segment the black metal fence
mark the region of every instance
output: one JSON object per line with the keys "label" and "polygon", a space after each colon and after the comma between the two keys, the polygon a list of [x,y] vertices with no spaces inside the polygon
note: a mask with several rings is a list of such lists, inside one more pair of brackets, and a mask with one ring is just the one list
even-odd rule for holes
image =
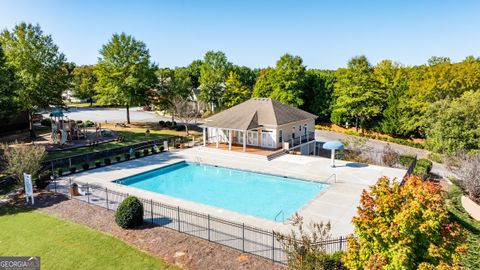
{"label": "black metal fence", "polygon": [[[287,263],[287,255],[282,245],[277,238],[275,232],[262,229],[231,221],[201,213],[196,212],[146,199],[139,198],[144,207],[144,220],[149,223],[157,225],[223,245],[251,254],[272,260],[272,261],[285,264]],[[70,198],[75,199],[99,206],[115,212],[119,204],[130,194],[114,191],[100,186],[89,184],[84,184],[70,180],[59,181],[55,180],[49,185],[49,189],[54,192],[70,196]],[[326,253],[332,253],[346,250],[346,237],[341,237],[337,238],[332,238],[318,244],[323,246]],[[71,196],[70,189],[73,183],[78,184],[80,191],[80,196]]]}

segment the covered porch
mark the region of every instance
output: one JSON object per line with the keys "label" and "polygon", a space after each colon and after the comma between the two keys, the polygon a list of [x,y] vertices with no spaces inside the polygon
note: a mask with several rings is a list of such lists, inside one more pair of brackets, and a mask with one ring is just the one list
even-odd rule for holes
{"label": "covered porch", "polygon": [[276,134],[275,130],[270,130],[259,128],[243,130],[221,128],[203,127],[203,145],[229,150],[248,152],[262,153],[263,152],[271,154],[273,150],[277,150],[282,147],[278,145],[275,138]]}

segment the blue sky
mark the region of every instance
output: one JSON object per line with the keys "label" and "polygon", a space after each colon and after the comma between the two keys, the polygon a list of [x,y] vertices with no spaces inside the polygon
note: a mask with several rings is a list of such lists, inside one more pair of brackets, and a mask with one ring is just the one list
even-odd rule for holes
{"label": "blue sky", "polygon": [[207,50],[223,50],[232,63],[254,67],[272,66],[284,52],[301,56],[308,68],[334,69],[345,65],[349,58],[363,54],[374,64],[383,59],[393,59],[406,65],[423,64],[432,55],[449,57],[457,62],[469,55],[480,56],[480,1],[409,0],[359,1],[332,0],[328,1],[247,1],[183,1],[179,0],[163,1],[121,1],[65,0],[61,1],[47,0],[38,1],[12,0],[0,0],[0,29],[10,28],[22,21],[40,24],[45,33],[51,34],[54,40],[70,61],[80,64],[91,64],[96,63],[100,47],[107,42],[113,33],[126,32],[147,43],[153,60],[161,67],[185,66],[195,59],[202,58]]}

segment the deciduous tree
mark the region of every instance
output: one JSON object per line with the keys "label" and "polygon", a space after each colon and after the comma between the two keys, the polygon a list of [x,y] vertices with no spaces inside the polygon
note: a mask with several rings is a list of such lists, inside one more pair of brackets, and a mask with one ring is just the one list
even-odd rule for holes
{"label": "deciduous tree", "polygon": [[73,73],[73,95],[78,98],[84,100],[88,100],[90,103],[91,107],[93,103],[93,97],[96,95],[95,84],[98,81],[94,73],[94,66],[84,65],[86,66],[81,66],[74,68]]}
{"label": "deciduous tree", "polygon": [[3,48],[0,44],[0,121],[4,121],[9,119],[16,114],[17,110],[16,97],[16,81],[13,70],[7,65],[5,57],[3,52]]}
{"label": "deciduous tree", "polygon": [[135,39],[134,37],[122,33],[120,34],[114,34],[110,41],[102,47],[98,64],[95,69],[95,74],[98,80],[95,86],[98,92],[97,101],[100,104],[105,104],[122,105],[126,106],[127,118],[127,122],[130,123],[129,107],[133,105],[138,105],[146,101],[147,92],[155,83],[155,67],[150,61],[149,51],[144,43]]}
{"label": "deciduous tree", "polygon": [[201,88],[200,98],[205,102],[209,104],[212,112],[214,112],[218,109],[223,108],[222,98],[225,87],[225,81],[227,77],[229,71],[231,67],[231,63],[228,62],[227,58],[223,52],[219,51],[216,52],[212,51],[208,51],[205,55],[200,71],[200,90]]}
{"label": "deciduous tree", "polygon": [[463,238],[458,225],[452,222],[446,209],[444,200],[441,194],[440,187],[430,182],[425,182],[419,177],[408,178],[402,186],[394,180],[383,177],[367,191],[363,192],[357,214],[353,219],[355,230],[354,234],[348,240],[348,247],[345,259],[346,266],[351,269],[459,269],[459,252],[463,252],[462,240]]}
{"label": "deciduous tree", "polygon": [[241,82],[239,77],[236,73],[232,71],[226,81],[225,86],[225,90],[223,96],[223,102],[225,107],[231,107],[241,103],[247,100],[251,97],[251,90]]}
{"label": "deciduous tree", "polygon": [[[3,48],[7,61],[8,67],[12,69],[15,75],[17,85],[15,97],[17,105],[24,111],[28,112],[30,119],[33,113],[39,109],[46,108],[50,105],[60,105],[63,103],[62,98],[62,92],[68,88],[71,79],[67,67],[66,59],[63,53],[61,53],[50,35],[45,35],[38,24],[34,25],[22,22],[14,27],[11,31],[5,29],[0,36],[0,44]],[[30,129],[32,129],[31,120],[30,122]]]}

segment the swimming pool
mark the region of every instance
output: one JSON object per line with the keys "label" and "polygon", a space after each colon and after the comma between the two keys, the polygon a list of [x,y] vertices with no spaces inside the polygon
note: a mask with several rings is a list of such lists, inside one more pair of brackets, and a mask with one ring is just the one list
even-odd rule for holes
{"label": "swimming pool", "polygon": [[[289,217],[319,194],[326,186],[325,184],[265,174],[207,165],[184,162],[181,162],[121,179],[116,181],[117,183],[170,196],[188,200],[266,219],[274,220],[278,213],[283,211],[285,218]],[[276,221],[281,221],[281,214]]]}

